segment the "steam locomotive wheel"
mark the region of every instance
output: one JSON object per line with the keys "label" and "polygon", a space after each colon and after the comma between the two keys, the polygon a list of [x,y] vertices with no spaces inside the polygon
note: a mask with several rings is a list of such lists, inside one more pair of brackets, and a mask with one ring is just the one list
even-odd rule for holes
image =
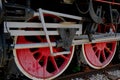
{"label": "steam locomotive wheel", "polygon": [[[117,43],[117,41],[113,41],[111,42],[102,42],[90,44],[86,44],[82,45],[83,54],[85,59],[89,66],[93,67],[91,68],[100,69],[106,67],[111,61],[113,58],[115,54]],[[102,25],[98,25],[97,33],[98,32],[105,33],[110,31],[110,27],[114,33],[115,30],[115,26],[113,25],[108,25],[104,26]]]}
{"label": "steam locomotive wheel", "polygon": [[[18,49],[16,49],[12,52],[14,52],[14,58],[16,63],[18,67],[24,75],[25,75],[31,79],[37,80],[40,79],[38,80],[45,79],[52,79],[58,76],[63,73],[68,66],[71,61],[72,57],[73,57],[74,47],[75,46],[71,46],[70,51],[71,51],[70,54],[65,54],[54,56],[53,57],[50,53],[50,51],[49,47],[35,48]],[[44,36],[19,36],[15,37],[15,43],[18,44],[24,43],[27,44],[35,42],[40,42],[42,43],[47,42],[46,37]],[[53,47],[53,52],[55,53],[64,51],[63,50],[63,48],[59,47],[61,48]],[[60,18],[56,16],[52,15],[48,15],[44,17],[49,17],[54,19],[57,19],[52,22],[56,21],[59,22],[60,20]],[[55,42],[60,36],[50,36],[50,38],[51,42]]]}

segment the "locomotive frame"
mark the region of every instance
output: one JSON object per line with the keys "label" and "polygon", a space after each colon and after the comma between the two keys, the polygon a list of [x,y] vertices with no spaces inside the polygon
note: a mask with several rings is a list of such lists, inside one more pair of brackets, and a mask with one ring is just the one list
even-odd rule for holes
{"label": "locomotive frame", "polygon": [[[0,20],[1,24],[0,47],[0,66],[4,68],[7,63],[10,59],[9,55],[13,50],[14,59],[17,65],[21,72],[31,79],[52,79],[58,76],[63,73],[63,72],[68,66],[69,65],[73,55],[74,50],[74,46],[78,46],[82,45],[83,52],[83,56],[88,64],[89,65],[93,68],[98,69],[104,68],[105,67],[110,63],[113,58],[115,54],[117,42],[118,41],[120,40],[119,26],[120,22],[120,16],[119,11],[120,13],[118,6],[120,5],[119,1],[95,0],[90,0],[82,1],[88,4],[87,10],[79,11],[80,5],[76,4],[78,0],[68,0],[68,3],[70,2],[70,5],[75,3],[75,4],[77,8],[80,15],[77,14],[73,15],[66,13],[48,10],[40,8],[36,11],[32,9],[30,4],[30,0],[26,0],[27,6],[25,6],[17,4],[13,5],[12,0],[8,1],[0,0]],[[48,64],[44,58],[49,58],[48,57],[50,56],[50,60],[53,65],[54,68],[55,66],[55,72],[48,69],[46,69],[44,74],[44,68],[44,66]],[[28,48],[29,51],[27,53],[31,54],[33,50],[31,48],[35,49],[39,49],[42,50],[33,54],[33,58],[32,58],[24,56],[24,49],[26,52]],[[53,22],[46,22],[46,15],[55,19]],[[59,65],[53,58],[53,56],[56,60],[61,59],[66,63],[60,63],[60,67],[56,66]],[[26,58],[30,58],[33,63],[30,65],[28,65],[25,61],[30,59],[23,60],[21,60]],[[29,70],[33,70],[35,69],[28,66],[33,66],[31,65],[35,64],[41,66],[37,66],[36,72]],[[34,37],[41,41],[39,42],[31,38],[25,37],[27,36],[31,37],[36,36]],[[37,16],[37,23],[33,21],[32,23],[32,19],[36,19]],[[96,57],[95,56],[98,58],[94,60],[90,58]],[[40,73],[41,69],[42,68],[43,68],[43,72]],[[41,59],[41,54],[44,55]],[[63,2],[63,3],[67,3],[65,0]],[[87,48],[94,48],[92,49],[88,49],[87,51]],[[40,57],[41,61],[37,59]],[[93,56],[92,53],[96,53]],[[103,45],[104,49],[101,47]],[[37,75],[37,71],[38,69],[38,74]],[[63,60],[64,58],[66,61]],[[35,62],[38,61],[38,63]],[[63,19],[65,18],[66,20]],[[90,55],[89,53],[90,50]],[[18,55],[20,54],[21,56]],[[101,58],[102,55],[102,60]],[[46,71],[49,70],[48,72]],[[47,57],[46,56],[47,53]]]}

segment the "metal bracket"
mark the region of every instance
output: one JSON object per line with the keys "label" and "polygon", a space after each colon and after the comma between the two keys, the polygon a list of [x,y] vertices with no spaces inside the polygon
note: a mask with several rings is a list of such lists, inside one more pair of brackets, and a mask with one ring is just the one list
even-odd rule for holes
{"label": "metal bracket", "polygon": [[101,23],[103,23],[103,21],[101,17],[97,16],[93,8],[93,5],[92,0],[90,0],[89,8],[90,7],[89,13],[93,21],[100,24]]}
{"label": "metal bracket", "polygon": [[44,16],[43,15],[44,11],[43,13],[42,9],[39,9],[39,16],[40,14],[39,18],[41,21],[45,34],[47,40],[50,50],[51,55],[54,56],[64,54],[69,54],[71,52],[69,51],[60,52],[54,53],[53,51],[51,42],[49,37],[45,23]]}
{"label": "metal bracket", "polygon": [[66,50],[70,50],[70,46],[72,45],[72,42],[76,33],[77,29],[67,28],[66,29],[64,28],[65,29],[61,28],[59,29],[58,30],[61,37],[61,42],[63,43],[62,47]]}
{"label": "metal bracket", "polygon": [[119,22],[120,16],[119,18],[120,14],[117,9],[112,9],[112,20],[113,24],[119,24]]}
{"label": "metal bracket", "polygon": [[[91,24],[87,26],[87,34],[90,42],[94,39],[93,36],[93,35],[96,31],[98,26],[97,27],[98,23],[91,23]],[[102,6],[101,6],[97,8],[96,15],[99,17],[97,18],[101,18],[101,13],[102,15],[101,10],[102,12]]]}

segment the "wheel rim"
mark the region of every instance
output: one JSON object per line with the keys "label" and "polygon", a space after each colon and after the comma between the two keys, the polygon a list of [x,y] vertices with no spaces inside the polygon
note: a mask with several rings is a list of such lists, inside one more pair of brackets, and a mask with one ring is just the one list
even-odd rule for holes
{"label": "wheel rim", "polygon": [[[116,49],[117,41],[114,41],[110,42],[102,42],[91,44],[86,44],[82,45],[82,47],[83,55],[85,59],[89,66],[93,67],[91,68],[99,69],[103,68],[109,64],[113,58],[115,54]],[[115,26],[113,25],[108,25],[104,26],[104,29],[102,29],[103,25],[98,25],[97,33],[98,32],[104,33],[109,31],[111,27],[113,32],[115,30]]]}
{"label": "wheel rim", "polygon": [[[60,55],[55,56],[51,56],[50,53],[49,47],[39,48],[35,48],[29,49],[31,48],[21,49],[14,49],[14,56],[15,56],[14,58],[16,63],[18,67],[24,75],[25,75],[31,79],[52,79],[60,75],[68,66],[71,61],[72,57],[73,57],[74,47],[75,46],[71,46],[70,51],[71,51],[70,54]],[[46,36],[19,36],[15,37],[15,43],[18,44],[28,43],[29,45],[29,43],[38,42],[47,42],[46,38],[44,37]],[[61,52],[64,50],[61,48],[53,47],[53,52]],[[50,36],[51,42],[57,41],[55,40],[59,38],[55,36]],[[52,17],[52,18],[56,18],[55,17],[49,15],[46,15]],[[56,17],[57,19],[61,19],[58,17]]]}

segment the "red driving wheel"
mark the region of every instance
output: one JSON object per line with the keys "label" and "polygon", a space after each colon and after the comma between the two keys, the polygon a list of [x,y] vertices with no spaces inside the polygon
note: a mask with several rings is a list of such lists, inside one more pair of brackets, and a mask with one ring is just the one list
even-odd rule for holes
{"label": "red driving wheel", "polygon": [[[72,57],[73,57],[74,47],[75,46],[71,46],[70,51],[71,51],[70,54],[64,54],[55,56],[51,56],[50,54],[50,50],[49,47],[37,48],[32,48],[18,49],[14,49],[14,58],[16,63],[18,67],[24,75],[25,75],[31,79],[39,80],[42,79],[52,79],[58,76],[63,73],[68,66],[71,61]],[[42,43],[47,42],[46,37],[44,36],[18,36],[16,37],[15,38],[15,43],[18,44],[25,44],[23,43],[27,44],[35,42],[39,42]],[[58,22],[62,21],[63,20],[59,17],[54,15],[47,14],[43,16],[46,18],[44,19],[49,19],[51,20],[50,21],[48,20],[45,21],[51,22],[57,21]],[[65,51],[61,48],[53,47],[53,51],[54,53],[59,52]],[[55,42],[60,36],[50,36],[50,38],[51,42]],[[38,20],[34,19],[37,17],[35,17],[30,20],[31,21],[37,20],[36,21]],[[52,21],[51,19],[55,19]]]}
{"label": "red driving wheel", "polygon": [[[111,42],[102,42],[90,44],[86,44],[82,45],[83,54],[85,59],[89,66],[93,67],[91,68],[99,69],[103,68],[109,64],[113,58],[115,54],[117,43],[117,41],[113,41]],[[110,33],[111,29],[113,33],[115,29],[115,27],[112,23],[112,26],[111,24],[107,25],[100,25],[99,23],[98,27],[97,32],[104,33],[108,32],[109,33]]]}

